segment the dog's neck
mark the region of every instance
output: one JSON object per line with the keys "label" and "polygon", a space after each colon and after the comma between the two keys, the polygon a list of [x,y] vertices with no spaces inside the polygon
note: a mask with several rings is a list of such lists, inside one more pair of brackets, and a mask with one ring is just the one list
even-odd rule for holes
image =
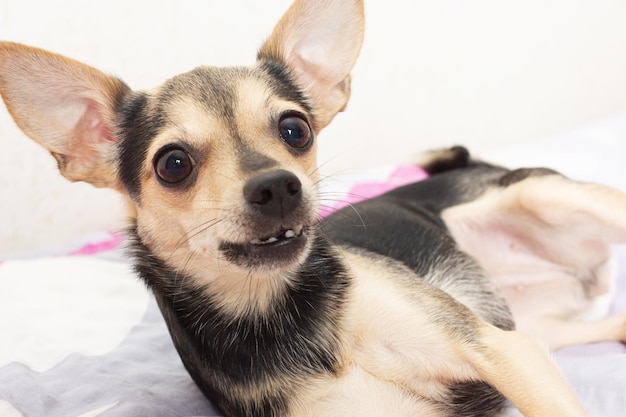
{"label": "dog's neck", "polygon": [[[340,355],[340,341],[336,324],[339,320],[350,284],[349,275],[335,250],[321,237],[314,238],[306,262],[282,285],[282,291],[276,291],[270,305],[260,315],[258,311],[250,311],[246,314],[232,315],[232,309],[224,308],[225,301],[211,291],[211,283],[215,279],[207,279],[205,285],[198,285],[198,280],[190,279],[171,269],[148,248],[137,235],[135,230],[130,230],[131,252],[134,256],[135,267],[140,276],[154,293],[176,347],[187,368],[203,391],[210,397],[214,388],[205,385],[212,373],[228,371],[237,384],[271,377],[274,373],[297,366],[307,368],[293,371],[294,376],[335,371]],[[253,295],[253,282],[238,301],[245,303]],[[287,362],[294,354],[305,359],[296,364]],[[207,364],[205,369],[197,369],[198,363]],[[241,367],[238,372],[232,372],[232,366]]]}

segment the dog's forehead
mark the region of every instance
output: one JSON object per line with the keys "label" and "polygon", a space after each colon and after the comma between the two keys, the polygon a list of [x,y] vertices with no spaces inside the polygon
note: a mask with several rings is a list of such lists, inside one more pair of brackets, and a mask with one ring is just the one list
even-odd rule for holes
{"label": "dog's forehead", "polygon": [[162,85],[158,97],[162,105],[183,97],[189,98],[204,106],[206,110],[217,116],[230,120],[237,116],[236,109],[240,107],[242,100],[255,95],[259,97],[279,99],[297,104],[308,112],[312,111],[304,94],[294,82],[288,70],[280,64],[271,62],[263,62],[253,67],[215,67],[203,66],[174,77]]}
{"label": "dog's forehead", "polygon": [[[163,115],[166,128],[179,127],[195,131],[203,131],[208,134],[215,129],[229,129],[234,132],[238,123],[242,121],[239,115],[242,107],[252,107],[247,103],[254,99],[254,107],[259,110],[270,100],[270,91],[262,78],[245,68],[223,68],[201,67],[187,73],[181,74],[169,80],[158,89],[154,96],[154,112]],[[246,118],[252,118],[252,114],[245,114]]]}
{"label": "dog's forehead", "polygon": [[234,117],[233,111],[239,94],[238,92],[240,83],[251,78],[251,74],[243,68],[227,68],[199,67],[189,72],[178,75],[165,82],[158,90],[156,97],[156,109],[169,113],[176,112],[176,106],[183,102],[196,104],[202,106],[207,113],[228,120]]}

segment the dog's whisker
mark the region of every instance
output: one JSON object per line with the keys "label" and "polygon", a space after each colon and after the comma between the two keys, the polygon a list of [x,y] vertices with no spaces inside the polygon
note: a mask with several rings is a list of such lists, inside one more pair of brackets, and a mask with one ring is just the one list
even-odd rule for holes
{"label": "dog's whisker", "polygon": [[187,257],[185,261],[181,270],[175,272],[173,280],[174,287],[178,289],[173,291],[173,297],[172,302],[175,307],[177,301],[183,303],[183,304],[188,303],[189,300],[181,300],[176,298],[182,296],[184,297],[186,293],[184,290],[187,268],[191,261],[194,256],[194,252],[190,252]]}
{"label": "dog's whisker", "polygon": [[209,203],[213,205],[208,206],[204,206],[200,208],[203,210],[218,210],[223,209],[222,205],[224,204],[222,200],[220,199],[199,198],[197,203]]}
{"label": "dog's whisker", "polygon": [[213,219],[202,223],[196,226],[180,237],[178,241],[175,243],[173,248],[170,254],[169,259],[171,260],[179,250],[183,250],[186,244],[192,239],[202,233],[218,224],[224,220],[221,219]]}
{"label": "dog's whisker", "polygon": [[[348,155],[349,151],[346,150],[338,153],[322,162],[318,163],[318,165],[314,171],[321,171],[324,167],[332,162],[338,158]],[[354,169],[345,169],[343,170],[335,171],[334,170],[333,175],[343,175],[355,172],[357,171]]]}
{"label": "dog's whisker", "polygon": [[188,232],[184,238],[188,241],[194,238],[212,228],[224,221],[224,219],[217,218],[203,223],[195,227]]}

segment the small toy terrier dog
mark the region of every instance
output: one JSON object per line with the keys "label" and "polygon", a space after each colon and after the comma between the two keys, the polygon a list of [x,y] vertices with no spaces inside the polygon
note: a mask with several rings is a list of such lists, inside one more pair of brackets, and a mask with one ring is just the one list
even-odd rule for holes
{"label": "small toy terrier dog", "polygon": [[115,189],[125,196],[133,219],[128,231],[137,272],[154,293],[182,361],[202,392],[228,417],[433,416],[495,416],[507,398],[528,417],[582,416],[586,413],[536,337],[553,348],[599,340],[626,340],[626,316],[598,320],[593,327],[577,322],[609,291],[611,280],[610,244],[626,241],[626,196],[606,187],[573,182],[548,169],[508,170],[472,160],[461,146],[432,154],[423,164],[432,177],[318,220],[320,198],[317,192],[316,137],[346,105],[350,92],[350,72],[361,48],[364,20],[361,0],[296,0],[259,51],[255,66],[228,68],[201,67],[177,76],[151,91],[132,91],[123,81],[60,55],[13,43],[0,44],[0,93],[20,129],[52,153],[66,179]]}

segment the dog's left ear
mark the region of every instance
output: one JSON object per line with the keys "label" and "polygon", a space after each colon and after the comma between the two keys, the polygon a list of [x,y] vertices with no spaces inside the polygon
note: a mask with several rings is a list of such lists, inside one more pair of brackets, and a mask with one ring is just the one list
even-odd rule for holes
{"label": "dog's left ear", "polygon": [[259,52],[259,58],[279,61],[286,65],[293,74],[298,85],[308,95],[314,108],[315,126],[318,130],[326,126],[338,112],[344,109],[350,94],[350,72],[359,54],[363,40],[364,22],[363,0],[296,0],[274,29],[271,35]]}
{"label": "dog's left ear", "polygon": [[30,137],[51,152],[56,159],[62,174],[71,181],[84,181],[103,187],[120,188],[115,164],[116,140],[114,129],[114,119],[116,108],[130,88],[119,79],[105,74],[89,66],[57,54],[11,42],[0,42],[0,93],[18,126]]}

